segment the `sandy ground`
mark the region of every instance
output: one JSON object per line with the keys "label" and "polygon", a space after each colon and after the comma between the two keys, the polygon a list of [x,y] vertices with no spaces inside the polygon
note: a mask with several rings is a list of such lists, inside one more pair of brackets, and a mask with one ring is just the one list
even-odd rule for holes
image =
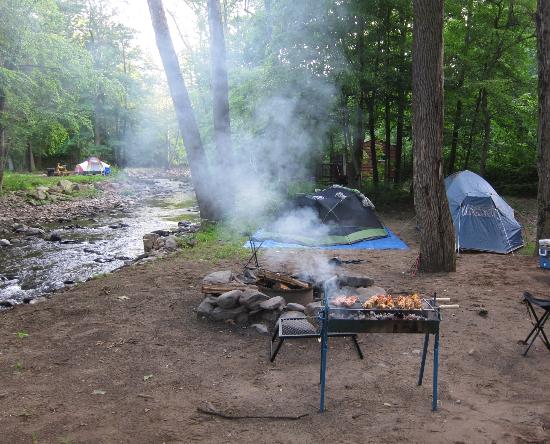
{"label": "sandy ground", "polygon": [[[409,251],[352,251],[338,254],[343,258],[366,259],[362,264],[343,266],[351,272],[372,276],[378,285],[392,289],[417,290],[451,297],[461,308],[445,314],[441,333],[440,404],[438,412],[431,412],[431,353],[423,387],[416,386],[422,337],[418,335],[360,335],[365,360],[358,359],[348,339],[332,339],[329,352],[326,413],[318,413],[319,343],[315,340],[285,343],[274,365],[267,361],[269,339],[250,329],[200,320],[193,311],[201,299],[200,282],[205,273],[225,267],[238,271],[243,264],[236,262],[215,263],[174,258],[128,268],[80,286],[41,304],[22,306],[0,315],[0,443],[91,443],[286,442],[545,443],[550,442],[550,353],[538,339],[527,357],[521,356],[525,346],[518,343],[530,329],[530,322],[520,296],[525,289],[547,296],[550,282],[550,272],[539,269],[535,258],[518,255],[463,254],[458,260],[458,272],[451,274],[411,276],[408,272],[417,254],[413,225],[407,216],[385,215],[387,224],[414,247]],[[249,419],[227,420],[196,412],[206,401],[227,414],[308,415],[298,420]],[[291,264],[309,261],[308,253],[291,253]],[[30,335],[24,339],[15,335],[23,330]],[[488,311],[486,318],[477,314],[482,307]]]}

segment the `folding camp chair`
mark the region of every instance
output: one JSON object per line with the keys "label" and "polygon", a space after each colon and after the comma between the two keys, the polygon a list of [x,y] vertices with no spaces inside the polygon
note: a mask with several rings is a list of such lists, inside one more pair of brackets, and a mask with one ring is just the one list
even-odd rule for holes
{"label": "folding camp chair", "polygon": [[[270,361],[274,362],[277,355],[284,341],[288,339],[296,339],[321,338],[320,330],[314,326],[305,316],[301,317],[290,317],[286,318],[282,317],[276,323],[270,346]],[[328,332],[328,337],[351,337],[357,353],[361,360],[364,356],[357,340],[357,335],[353,333],[332,333]]]}
{"label": "folding camp chair", "polygon": [[[550,299],[544,299],[536,298],[528,292],[526,290],[523,295],[523,301],[527,304],[528,312],[534,322],[534,326],[523,343],[529,345],[523,354],[525,357],[539,334],[541,335],[541,339],[548,349],[550,350],[550,343],[544,331],[544,326],[550,316]],[[541,308],[543,312],[542,316],[539,318],[535,310],[534,306]]]}

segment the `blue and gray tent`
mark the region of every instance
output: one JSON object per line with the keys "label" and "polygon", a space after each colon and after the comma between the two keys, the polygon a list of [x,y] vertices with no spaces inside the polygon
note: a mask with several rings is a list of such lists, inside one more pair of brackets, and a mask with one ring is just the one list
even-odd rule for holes
{"label": "blue and gray tent", "polygon": [[446,192],[456,235],[456,250],[475,250],[507,254],[523,246],[522,227],[516,220],[514,216],[514,211],[496,192],[488,182],[478,175],[470,171],[467,170],[453,174],[445,179]]}

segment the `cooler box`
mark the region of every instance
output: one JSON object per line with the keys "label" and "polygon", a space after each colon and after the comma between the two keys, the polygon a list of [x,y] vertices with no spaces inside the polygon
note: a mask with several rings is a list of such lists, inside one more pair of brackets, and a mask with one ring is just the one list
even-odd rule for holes
{"label": "cooler box", "polygon": [[542,239],[540,240],[539,241],[539,253],[540,267],[546,269],[550,269],[550,239]]}

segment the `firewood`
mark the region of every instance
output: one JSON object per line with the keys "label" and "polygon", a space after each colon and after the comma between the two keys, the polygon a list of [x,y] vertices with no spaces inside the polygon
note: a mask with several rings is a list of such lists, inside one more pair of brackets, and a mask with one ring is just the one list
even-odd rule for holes
{"label": "firewood", "polygon": [[259,278],[263,278],[269,280],[304,289],[310,288],[310,284],[291,277],[290,276],[262,269],[258,269],[256,273]]}
{"label": "firewood", "polygon": [[203,293],[210,294],[222,294],[234,290],[256,289],[256,287],[250,286],[245,284],[241,284],[234,282],[230,283],[224,284],[203,284],[201,290]]}

